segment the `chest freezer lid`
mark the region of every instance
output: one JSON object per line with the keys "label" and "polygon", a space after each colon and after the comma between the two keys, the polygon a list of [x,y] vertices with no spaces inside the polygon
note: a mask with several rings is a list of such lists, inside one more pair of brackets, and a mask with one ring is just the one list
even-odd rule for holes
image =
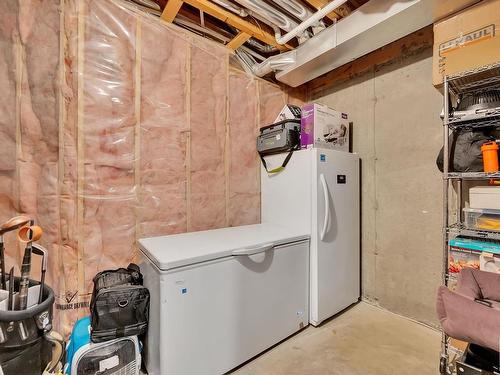
{"label": "chest freezer lid", "polygon": [[257,224],[243,226],[218,229],[142,239],[138,240],[140,249],[160,270],[166,270],[229,256],[236,250],[258,247],[267,244],[279,245],[310,238],[307,232],[299,233],[293,229],[272,224]]}

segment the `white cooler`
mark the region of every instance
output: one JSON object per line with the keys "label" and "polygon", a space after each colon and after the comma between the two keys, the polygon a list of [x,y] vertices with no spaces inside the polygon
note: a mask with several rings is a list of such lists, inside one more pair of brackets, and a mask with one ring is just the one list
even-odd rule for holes
{"label": "white cooler", "polygon": [[469,204],[471,208],[488,209],[495,209],[500,210],[500,186],[477,186],[469,189]]}
{"label": "white cooler", "polygon": [[146,367],[150,375],[220,375],[234,368],[304,327],[308,324],[309,259],[309,235],[271,224],[252,225],[144,239],[139,241],[142,258],[140,265],[145,282],[151,293],[150,320],[145,350]]}

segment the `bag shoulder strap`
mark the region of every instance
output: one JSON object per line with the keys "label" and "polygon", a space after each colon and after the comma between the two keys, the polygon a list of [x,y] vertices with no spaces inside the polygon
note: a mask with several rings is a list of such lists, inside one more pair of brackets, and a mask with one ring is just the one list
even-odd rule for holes
{"label": "bag shoulder strap", "polygon": [[292,156],[295,149],[291,149],[286,157],[283,162],[282,165],[271,170],[268,170],[267,164],[263,156],[261,154],[260,156],[262,163],[265,169],[268,174],[273,174],[278,173],[284,170],[286,166],[290,160]]}

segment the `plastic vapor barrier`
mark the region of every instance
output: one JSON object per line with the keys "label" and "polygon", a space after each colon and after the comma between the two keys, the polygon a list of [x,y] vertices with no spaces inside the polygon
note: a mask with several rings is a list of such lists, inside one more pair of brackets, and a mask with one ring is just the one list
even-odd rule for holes
{"label": "plastic vapor barrier", "polygon": [[[19,213],[33,214],[45,231],[41,242],[49,251],[48,283],[56,294],[54,326],[66,335],[77,318],[87,315],[93,276],[99,271],[126,265],[137,257],[136,238],[260,222],[259,161],[254,147],[259,126],[272,122],[286,101],[300,103],[300,92],[293,98],[278,86],[252,77],[229,66],[230,51],[223,46],[195,36],[135,9],[127,3],[108,0],[1,0],[0,5],[0,170],[0,222]],[[14,236],[6,235],[7,269],[15,264],[18,274],[22,250],[16,243]],[[32,277],[36,279],[38,267],[34,264]]]}

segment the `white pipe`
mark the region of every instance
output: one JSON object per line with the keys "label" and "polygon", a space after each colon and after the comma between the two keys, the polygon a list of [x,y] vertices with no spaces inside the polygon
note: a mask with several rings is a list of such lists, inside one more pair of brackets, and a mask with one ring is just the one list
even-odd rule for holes
{"label": "white pipe", "polygon": [[298,23],[290,18],[280,11],[272,6],[261,0],[234,0],[242,6],[249,9],[253,13],[260,19],[264,18],[264,21],[272,26],[275,25],[286,31],[290,31],[298,26]]}
{"label": "white pipe", "polygon": [[246,17],[248,16],[248,12],[244,9],[233,4],[225,0],[210,0],[214,3],[225,8],[230,11],[237,14],[241,17]]}
{"label": "white pipe", "polygon": [[295,63],[296,58],[295,57],[295,51],[290,51],[277,55],[273,56],[267,59],[258,65],[254,65],[251,69],[254,74],[259,77],[262,77],[274,71],[281,70],[287,67],[291,64]]}
{"label": "white pipe", "polygon": [[273,0],[274,3],[283,8],[293,15],[294,16],[303,21],[305,20],[313,14],[310,10],[297,1],[293,0]]}
{"label": "white pipe", "polygon": [[278,44],[283,45],[285,44],[293,38],[304,33],[305,30],[313,25],[335,9],[344,4],[348,0],[334,0],[329,2],[326,6],[319,10],[306,20],[291,30],[286,34],[281,36],[280,32],[276,33],[276,39]]}

